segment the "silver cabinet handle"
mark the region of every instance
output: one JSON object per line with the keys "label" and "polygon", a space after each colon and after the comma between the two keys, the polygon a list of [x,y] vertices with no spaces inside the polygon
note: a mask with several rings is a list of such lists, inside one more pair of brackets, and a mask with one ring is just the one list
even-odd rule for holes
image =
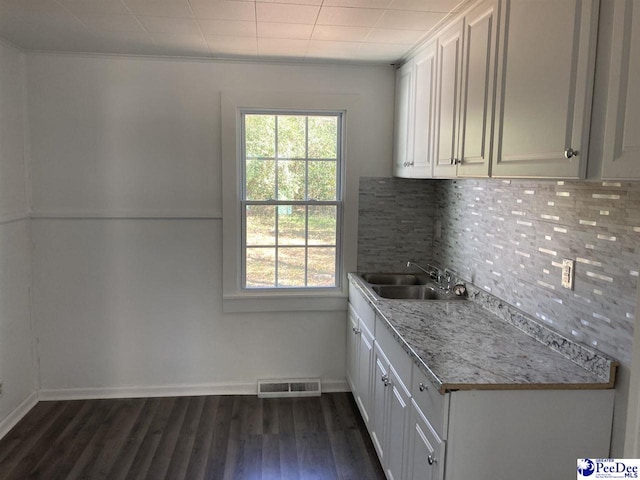
{"label": "silver cabinet handle", "polygon": [[392,382],[390,382],[388,374],[385,374],[381,376],[381,380],[386,388]]}
{"label": "silver cabinet handle", "polygon": [[565,158],[570,159],[575,156],[578,156],[579,152],[570,147],[566,149],[564,153]]}
{"label": "silver cabinet handle", "polygon": [[450,165],[454,165],[455,160],[452,156],[450,159]]}
{"label": "silver cabinet handle", "polygon": [[352,327],[352,329],[354,333],[355,335],[356,333],[356,335],[361,333],[361,330],[356,327]]}
{"label": "silver cabinet handle", "polygon": [[459,165],[462,164],[462,160],[457,158],[454,158],[454,163],[455,165]]}
{"label": "silver cabinet handle", "polygon": [[425,392],[423,391],[427,390],[427,386],[424,383],[420,382],[419,385],[419,391],[421,392]]}
{"label": "silver cabinet handle", "polygon": [[434,455],[429,455],[427,459],[429,465],[432,465],[438,461],[432,456]]}

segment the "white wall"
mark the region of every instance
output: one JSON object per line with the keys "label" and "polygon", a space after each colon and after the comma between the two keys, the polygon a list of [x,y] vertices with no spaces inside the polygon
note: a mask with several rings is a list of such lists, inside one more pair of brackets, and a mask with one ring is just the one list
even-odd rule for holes
{"label": "white wall", "polygon": [[[252,391],[258,378],[281,376],[321,376],[330,387],[344,385],[345,312],[300,312],[257,314],[223,314],[221,305],[222,251],[220,128],[220,92],[226,90],[359,94],[356,128],[349,132],[348,168],[364,175],[390,175],[394,84],[392,67],[268,65],[112,57],[30,54],[27,61],[28,111],[30,124],[34,259],[33,304],[43,398],[114,394],[142,391],[156,393],[187,391]],[[355,257],[346,263],[355,266]]]}
{"label": "white wall", "polygon": [[22,52],[0,42],[0,335],[0,378],[3,382],[3,393],[0,397],[0,438],[35,400],[35,370],[33,362],[29,303],[30,251],[29,227],[25,175],[24,149],[25,145],[23,103],[24,72]]}

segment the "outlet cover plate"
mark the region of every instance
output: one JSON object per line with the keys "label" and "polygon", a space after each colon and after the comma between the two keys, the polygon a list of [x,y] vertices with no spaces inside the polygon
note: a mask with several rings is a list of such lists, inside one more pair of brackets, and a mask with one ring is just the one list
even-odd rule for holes
{"label": "outlet cover plate", "polygon": [[562,286],[565,288],[573,290],[574,284],[574,279],[575,261],[568,259],[563,259],[562,268],[562,280],[561,278]]}

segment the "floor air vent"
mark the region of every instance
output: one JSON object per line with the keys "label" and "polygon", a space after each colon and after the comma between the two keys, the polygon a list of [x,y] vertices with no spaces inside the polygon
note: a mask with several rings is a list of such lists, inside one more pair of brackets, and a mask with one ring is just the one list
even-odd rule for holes
{"label": "floor air vent", "polygon": [[274,379],[270,380],[258,380],[258,397],[262,398],[277,397],[300,397],[319,396],[321,393],[321,383],[319,379]]}

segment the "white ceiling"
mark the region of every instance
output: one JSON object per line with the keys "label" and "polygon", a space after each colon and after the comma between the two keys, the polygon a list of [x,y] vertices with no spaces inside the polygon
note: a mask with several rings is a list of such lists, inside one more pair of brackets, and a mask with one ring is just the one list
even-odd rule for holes
{"label": "white ceiling", "polygon": [[300,61],[341,61],[371,63],[393,63],[406,55],[452,12],[459,9],[464,0],[0,0],[0,38],[25,49],[52,51],[221,58],[260,59],[280,59]]}

